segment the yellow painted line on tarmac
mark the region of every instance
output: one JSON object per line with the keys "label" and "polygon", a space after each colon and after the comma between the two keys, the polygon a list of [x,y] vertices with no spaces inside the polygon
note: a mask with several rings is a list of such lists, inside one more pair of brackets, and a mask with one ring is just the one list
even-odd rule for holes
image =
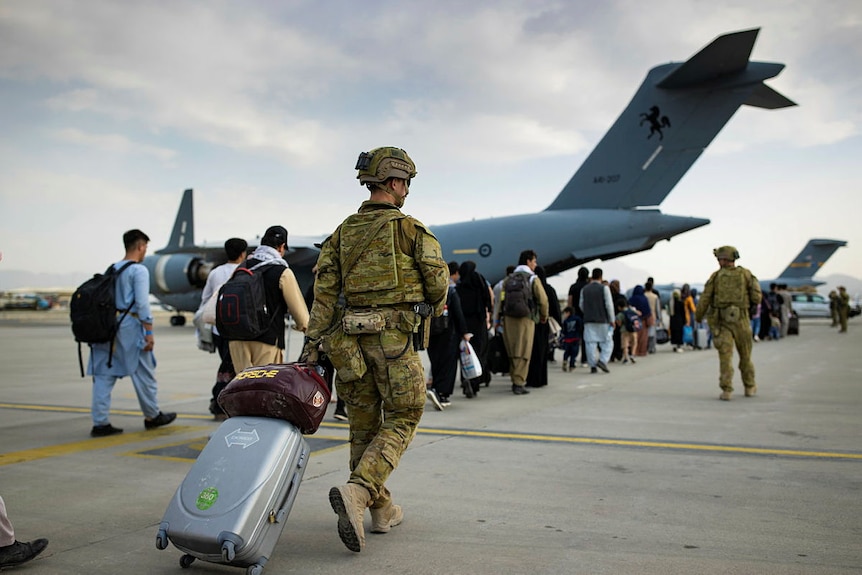
{"label": "yellow painted line on tarmac", "polygon": [[[856,460],[862,460],[862,453],[817,451],[707,444],[631,440],[498,432],[472,430],[423,428],[419,427],[417,434],[472,437],[511,440],[628,447],[757,455],[787,457]],[[156,437],[160,432],[168,436],[176,430],[210,429],[206,427],[169,426],[154,430],[122,434],[105,438],[95,438],[82,442],[17,452],[21,454],[57,450],[48,454],[18,461],[6,461],[6,458],[17,454],[0,454],[0,466],[14,463],[119,445]],[[0,408],[79,413],[91,413],[89,408],[0,403]],[[182,414],[177,417],[184,419],[198,419],[212,421],[211,415],[193,414]],[[349,429],[348,423],[334,423],[326,422],[321,424],[321,428]],[[137,416],[142,416],[141,411],[123,410],[112,410],[111,414]],[[74,449],[76,445],[88,446],[93,445],[91,449]],[[97,444],[96,442],[117,442]]]}
{"label": "yellow painted line on tarmac", "polygon": [[827,452],[783,449],[703,444],[592,438],[564,436],[509,433],[466,430],[419,428],[416,433],[487,438],[528,441],[553,442],[579,444],[604,445],[631,447],[734,453],[788,457],[819,458],[862,460],[862,453]]}
{"label": "yellow painted line on tarmac", "polygon": [[[35,404],[0,403],[0,408],[49,412],[76,413],[80,413],[89,414],[92,410],[88,407],[60,406],[39,405]],[[118,415],[138,417],[144,418],[142,412],[138,410],[129,410],[111,409],[110,415]],[[212,415],[194,414],[182,414],[177,416],[182,419],[198,419],[212,421]]]}
{"label": "yellow painted line on tarmac", "polygon": [[118,434],[112,436],[93,438],[77,442],[55,445],[9,453],[0,454],[0,466],[22,463],[46,458],[62,456],[78,453],[97,450],[160,438],[184,433],[201,432],[210,428],[205,426],[191,426],[174,425],[150,430]]}

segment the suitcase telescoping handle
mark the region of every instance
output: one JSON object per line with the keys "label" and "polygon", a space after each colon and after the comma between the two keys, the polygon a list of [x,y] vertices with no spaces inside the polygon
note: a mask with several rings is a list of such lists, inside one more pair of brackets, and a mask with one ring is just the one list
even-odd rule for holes
{"label": "suitcase telescoping handle", "polygon": [[[269,523],[281,523],[285,521],[295,501],[297,495],[302,474],[299,471],[295,471],[291,480],[291,484],[285,495],[285,499],[277,512],[270,512]],[[309,447],[305,445],[297,463],[297,469],[302,469],[306,464],[309,453]]]}

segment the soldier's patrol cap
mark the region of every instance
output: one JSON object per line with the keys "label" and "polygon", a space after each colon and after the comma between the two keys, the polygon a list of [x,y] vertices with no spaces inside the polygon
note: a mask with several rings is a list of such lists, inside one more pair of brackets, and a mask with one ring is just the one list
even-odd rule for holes
{"label": "soldier's patrol cap", "polygon": [[735,247],[726,245],[727,246],[722,246],[713,250],[714,256],[719,259],[726,259],[735,261],[740,258],[739,253]]}
{"label": "soldier's patrol cap", "polygon": [[276,225],[268,228],[261,240],[261,244],[272,247],[277,247],[282,244],[287,244],[288,231],[282,226]]}

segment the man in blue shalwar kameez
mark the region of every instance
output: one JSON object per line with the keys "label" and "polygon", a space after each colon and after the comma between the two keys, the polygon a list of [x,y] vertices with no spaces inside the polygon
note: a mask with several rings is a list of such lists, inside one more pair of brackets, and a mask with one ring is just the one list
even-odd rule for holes
{"label": "man in blue shalwar kameez", "polygon": [[[161,413],[157,400],[157,382],[155,376],[156,361],[154,355],[153,320],[149,304],[149,273],[146,267],[140,264],[146,255],[149,237],[140,230],[135,229],[124,233],[123,240],[126,253],[124,259],[114,264],[114,268],[118,270],[129,261],[134,262],[116,278],[116,306],[122,319],[117,332],[110,367],[108,367],[111,343],[92,344],[88,372],[93,378],[92,411],[93,426],[90,436],[99,437],[122,433],[122,429],[113,427],[109,421],[112,390],[117,379],[127,376],[131,378],[141,409],[145,417],[144,425],[147,430],[168,424],[175,420],[177,413]],[[121,313],[128,309],[128,314]]]}

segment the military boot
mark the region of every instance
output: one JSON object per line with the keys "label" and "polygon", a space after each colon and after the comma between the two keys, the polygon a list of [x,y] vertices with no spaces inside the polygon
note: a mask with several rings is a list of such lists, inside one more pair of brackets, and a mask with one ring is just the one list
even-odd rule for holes
{"label": "military boot", "polygon": [[758,386],[754,385],[745,388],[745,392],[744,393],[745,397],[753,397],[756,395],[757,391],[757,387]]}
{"label": "military boot", "polygon": [[365,538],[363,522],[365,510],[370,502],[371,496],[366,488],[354,483],[349,483],[343,486],[330,488],[329,498],[332,509],[339,516],[338,523],[338,533],[342,541],[350,551],[359,552],[365,547]]}
{"label": "military boot", "polygon": [[732,391],[725,390],[720,394],[719,399],[724,401],[728,401],[731,399],[731,395]]}
{"label": "military boot", "polygon": [[371,533],[385,533],[389,532],[391,527],[399,525],[403,519],[403,512],[401,507],[390,502],[387,506],[378,509],[372,508],[370,509],[372,521]]}

